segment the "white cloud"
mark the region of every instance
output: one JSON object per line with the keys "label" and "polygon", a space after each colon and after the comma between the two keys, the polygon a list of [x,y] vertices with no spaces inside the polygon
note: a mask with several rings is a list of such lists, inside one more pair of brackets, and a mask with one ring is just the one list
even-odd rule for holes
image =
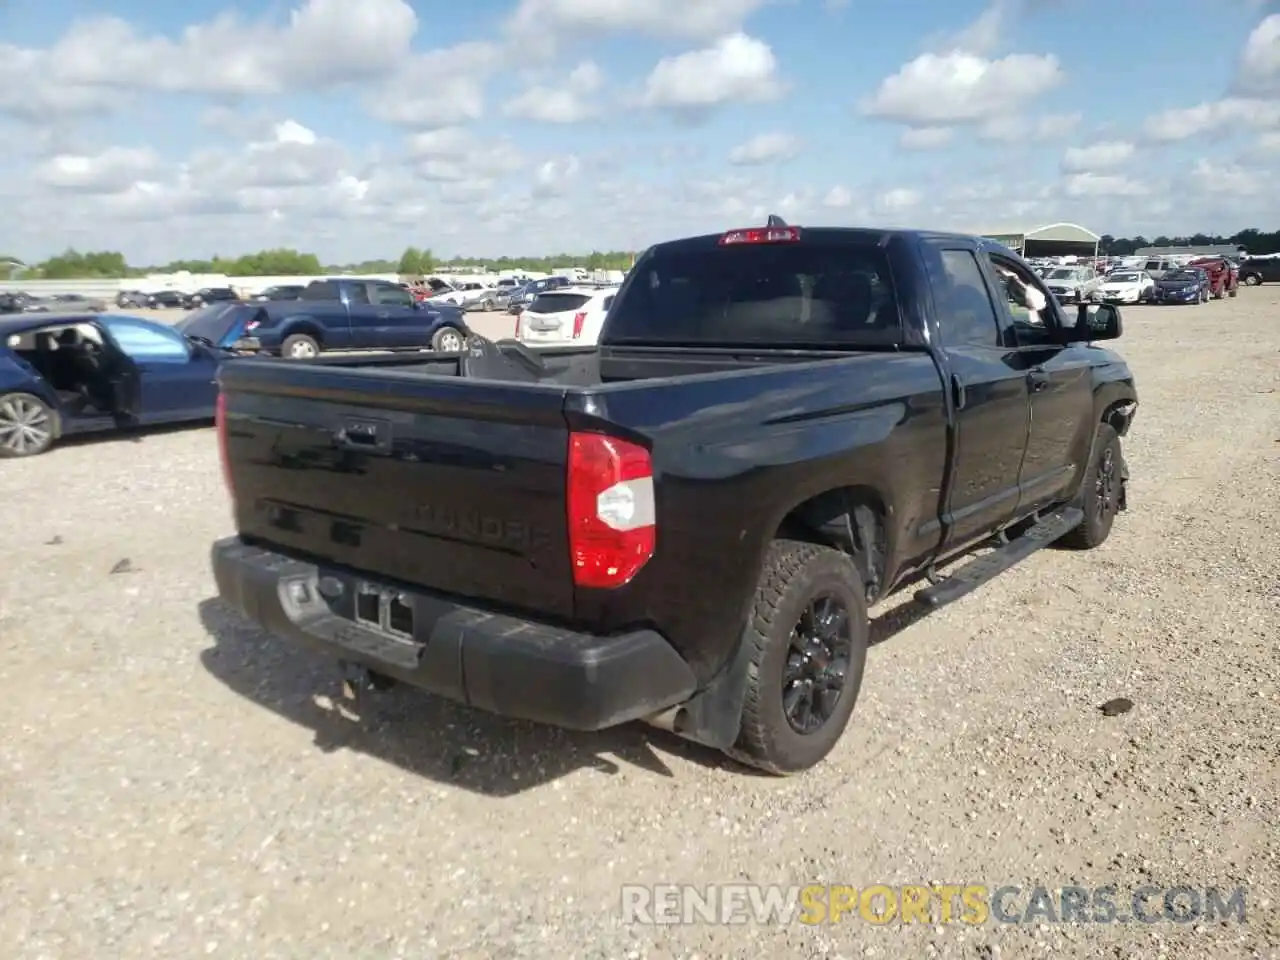
{"label": "white cloud", "polygon": [[768,44],[740,32],[723,37],[709,47],[662,59],[647,77],[642,103],[650,107],[703,110],[731,102],[762,102],[777,99],[785,90],[779,76],[777,60]]}
{"label": "white cloud", "polygon": [[552,87],[536,85],[527,89],[506,103],[503,111],[507,116],[558,124],[575,124],[598,115],[602,105],[593,101],[593,96],[599,92],[604,83],[603,73],[594,62],[584,61],[573,69],[562,86]]}
{"label": "white cloud", "polygon": [[389,123],[417,129],[431,129],[479,119],[485,114],[485,84],[502,62],[502,50],[496,44],[475,40],[405,58],[384,83],[367,97],[366,103],[373,116]]}
{"label": "white cloud", "polygon": [[889,213],[899,213],[911,210],[919,206],[923,198],[919,191],[907,188],[894,188],[883,193],[878,199],[879,207]]}
{"label": "white cloud", "polygon": [[1068,136],[1078,127],[1083,118],[1080,113],[1052,114],[1039,114],[1031,113],[1026,115],[997,117],[983,123],[978,130],[978,134],[982,139],[1007,143],[1020,143],[1032,147],[1041,145],[1048,141]]}
{"label": "white cloud", "polygon": [[521,0],[510,22],[511,28],[521,35],[535,34],[543,38],[554,36],[557,30],[608,33],[641,32],[660,36],[710,40],[740,29],[751,16],[770,0]]}
{"label": "white cloud", "polygon": [[1246,199],[1257,198],[1259,187],[1261,171],[1230,163],[1220,164],[1203,158],[1198,160],[1191,172],[1190,179],[1195,188],[1210,194]]}
{"label": "white cloud", "polygon": [[1280,125],[1280,102],[1262,99],[1233,97],[1214,101],[1204,102],[1190,107],[1164,110],[1149,118],[1143,126],[1144,136],[1151,140],[1163,142],[1179,141],[1241,125],[1247,125],[1262,129]]}
{"label": "white cloud", "polygon": [[993,61],[961,50],[944,54],[926,53],[907,63],[895,74],[885,79],[873,96],[861,103],[864,115],[921,127],[979,123],[994,117],[1005,117],[1016,113],[1030,102],[1058,86],[1065,76],[1058,59],[1055,55],[1013,54]]}
{"label": "white cloud", "polygon": [[925,150],[936,149],[948,144],[953,140],[954,134],[953,128],[947,127],[919,127],[905,129],[899,138],[899,146],[907,150]]}
{"label": "white cloud", "polygon": [[582,165],[580,159],[574,154],[545,161],[536,169],[532,195],[538,198],[562,197],[568,190],[581,171]]}
{"label": "white cloud", "polygon": [[1084,172],[1070,175],[1065,182],[1065,193],[1071,197],[1128,197],[1145,196],[1150,192],[1148,187],[1141,182],[1124,176]]}
{"label": "white cloud", "polygon": [[1241,91],[1254,96],[1263,97],[1280,95],[1280,12],[1267,17],[1257,25],[1248,38],[1241,56],[1237,80],[1237,84]]}
{"label": "white cloud", "polygon": [[825,207],[836,209],[842,209],[850,207],[853,202],[853,194],[848,188],[837,185],[827,193],[822,202]]}
{"label": "white cloud", "polygon": [[799,142],[793,135],[778,132],[760,134],[732,148],[729,153],[729,163],[738,166],[748,166],[761,165],[793,158],[798,152]]}
{"label": "white cloud", "polygon": [[153,149],[145,148],[112,147],[94,155],[72,154],[59,154],[51,157],[36,167],[34,177],[37,182],[59,190],[92,194],[111,194],[127,189],[138,180],[142,180],[162,166]]}
{"label": "white cloud", "polygon": [[1099,141],[1080,148],[1073,147],[1066,150],[1061,165],[1065,173],[1093,173],[1112,170],[1123,165],[1133,158],[1136,152],[1135,144],[1127,141]]}
{"label": "white cloud", "polygon": [[151,90],[174,93],[248,95],[328,88],[378,77],[407,55],[418,26],[416,14],[404,0],[365,0],[357,5],[340,0],[308,0],[291,12],[287,25],[278,26],[266,20],[245,22],[230,13],[186,27],[180,38],[143,34],[119,18],[108,16],[74,22],[63,36],[48,50],[23,49],[11,44],[0,44],[0,112],[38,122],[117,107],[131,93]]}

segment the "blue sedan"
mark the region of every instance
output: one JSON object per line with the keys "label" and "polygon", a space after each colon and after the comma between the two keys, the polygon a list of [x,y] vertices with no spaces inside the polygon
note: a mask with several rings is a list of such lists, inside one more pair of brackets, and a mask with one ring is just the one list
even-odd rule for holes
{"label": "blue sedan", "polygon": [[[234,355],[189,322],[175,327],[131,316],[95,314],[26,314],[0,318],[0,457],[32,456],[46,451],[59,437],[128,426],[208,420],[214,417],[217,394],[216,372],[222,360]],[[219,309],[211,306],[206,319]]]}

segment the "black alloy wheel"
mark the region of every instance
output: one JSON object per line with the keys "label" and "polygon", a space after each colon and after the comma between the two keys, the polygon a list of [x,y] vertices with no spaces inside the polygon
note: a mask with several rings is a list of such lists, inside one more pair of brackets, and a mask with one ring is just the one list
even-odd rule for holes
{"label": "black alloy wheel", "polygon": [[784,713],[791,727],[796,733],[807,736],[819,730],[834,716],[845,686],[850,664],[852,640],[849,612],[840,599],[832,595],[823,595],[814,599],[803,611],[793,630],[783,680],[782,696]]}

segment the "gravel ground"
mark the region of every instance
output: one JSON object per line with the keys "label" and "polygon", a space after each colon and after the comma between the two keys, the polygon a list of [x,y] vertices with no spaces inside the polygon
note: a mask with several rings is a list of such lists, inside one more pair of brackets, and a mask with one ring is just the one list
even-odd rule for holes
{"label": "gravel ground", "polygon": [[[357,721],[334,709],[335,668],[258,633],[215,602],[205,548],[231,528],[211,429],[198,428],[68,444],[34,460],[5,463],[7,576],[0,581],[1,697],[0,702],[0,938],[20,957],[584,957],[1153,957],[1280,957],[1280,724],[1277,645],[1280,506],[1279,294],[1265,287],[1198,308],[1131,308],[1121,347],[1135,368],[1143,403],[1126,449],[1132,470],[1131,506],[1104,547],[1087,555],[1047,550],[963,601],[925,620],[882,610],[855,720],[829,762],[787,781],[753,775],[709,752],[640,726],[588,737],[495,718],[401,689],[379,696]],[[1248,922],[1137,925],[869,924],[853,916],[837,924],[628,926],[619,915],[622,883],[1117,885],[1248,887]],[[1133,710],[1105,718],[1100,703],[1130,697]]]}

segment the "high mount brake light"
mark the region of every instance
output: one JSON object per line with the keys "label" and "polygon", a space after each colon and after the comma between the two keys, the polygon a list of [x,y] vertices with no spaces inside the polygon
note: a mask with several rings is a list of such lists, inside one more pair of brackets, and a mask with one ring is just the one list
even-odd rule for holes
{"label": "high mount brake light", "polygon": [[572,337],[576,339],[580,338],[582,334],[587,316],[587,312],[577,312],[573,319],[573,332]]}
{"label": "high mount brake light", "polygon": [[756,244],[791,242],[796,242],[800,240],[800,229],[796,227],[786,227],[782,228],[756,228],[733,230],[723,235],[719,241],[719,245]]}
{"label": "high mount brake light", "polygon": [[572,432],[569,436],[566,495],[569,543],[574,583],[580,587],[610,589],[628,584],[653,555],[656,547],[656,510],[652,464],[647,448],[603,434]]}
{"label": "high mount brake light", "polygon": [[215,412],[215,422],[219,453],[224,483],[228,493],[234,501],[235,494],[229,457],[227,411],[226,394],[220,390],[216,399]]}

